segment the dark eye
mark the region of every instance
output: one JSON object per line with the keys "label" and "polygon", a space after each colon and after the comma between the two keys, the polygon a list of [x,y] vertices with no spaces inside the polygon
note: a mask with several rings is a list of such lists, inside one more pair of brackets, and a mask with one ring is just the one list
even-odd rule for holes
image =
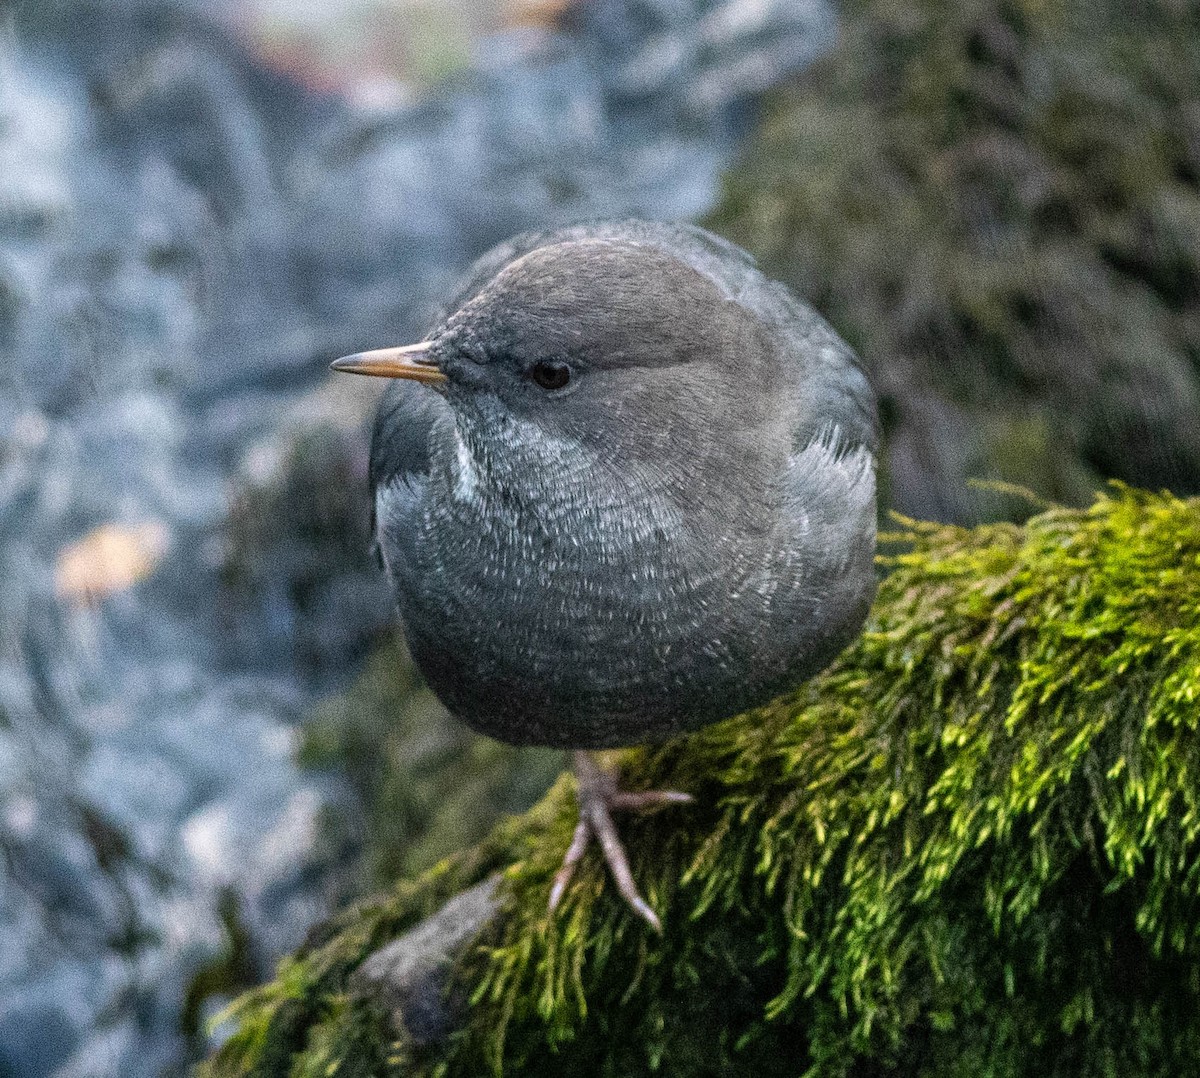
{"label": "dark eye", "polygon": [[530,374],[533,380],[537,385],[546,390],[557,390],[566,386],[570,378],[570,369],[566,364],[553,362],[538,362],[531,367]]}

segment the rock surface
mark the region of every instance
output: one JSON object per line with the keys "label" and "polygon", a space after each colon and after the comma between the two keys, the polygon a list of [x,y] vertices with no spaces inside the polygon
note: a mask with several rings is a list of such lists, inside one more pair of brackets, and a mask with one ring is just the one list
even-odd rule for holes
{"label": "rock surface", "polygon": [[408,1038],[419,1047],[445,1036],[450,1030],[455,1019],[461,1020],[461,1006],[455,1014],[443,998],[454,963],[496,915],[499,908],[495,895],[498,880],[494,876],[458,894],[435,913],[366,958],[350,979],[351,988],[382,1003],[388,1010],[397,1033]]}

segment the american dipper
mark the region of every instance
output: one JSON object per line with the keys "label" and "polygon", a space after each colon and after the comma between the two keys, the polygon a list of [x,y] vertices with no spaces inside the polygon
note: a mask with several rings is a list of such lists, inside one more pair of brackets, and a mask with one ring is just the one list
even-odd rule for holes
{"label": "american dipper", "polygon": [[378,411],[369,461],[377,546],[392,586],[413,658],[448,710],[479,731],[507,742],[573,749],[581,820],[550,895],[553,909],[594,835],[624,897],[652,926],[660,923],[635,886],[609,811],[691,800],[672,791],[622,792],[589,750],[659,741],[764,703],[818,671],[858,632],[874,592],[876,412],[872,390],[853,352],[818,315],[782,285],[764,278],[746,252],[695,226],[625,220],[519,235],[477,261],[424,342],[339,358],[335,370],[395,378]]}

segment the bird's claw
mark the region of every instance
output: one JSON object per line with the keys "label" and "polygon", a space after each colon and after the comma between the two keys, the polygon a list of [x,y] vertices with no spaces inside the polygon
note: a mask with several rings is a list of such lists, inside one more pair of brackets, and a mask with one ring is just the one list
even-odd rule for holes
{"label": "bird's claw", "polygon": [[617,789],[614,778],[597,764],[588,752],[575,752],[574,763],[578,788],[579,820],[562,864],[555,876],[550,893],[549,908],[552,912],[559,904],[591,839],[596,838],[621,895],[637,914],[657,932],[662,932],[661,921],[638,890],[624,849],[611,816],[612,809],[643,811],[669,805],[693,802],[691,795],[676,791],[622,791]]}

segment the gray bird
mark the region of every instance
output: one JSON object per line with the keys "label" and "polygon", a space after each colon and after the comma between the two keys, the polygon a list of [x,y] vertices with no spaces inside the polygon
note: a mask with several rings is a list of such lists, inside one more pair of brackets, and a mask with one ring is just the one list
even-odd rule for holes
{"label": "gray bird", "polygon": [[369,464],[377,542],[415,662],[448,709],[475,729],[505,742],[571,748],[579,789],[580,823],[550,897],[555,906],[592,836],[597,838],[624,898],[655,928],[660,922],[636,888],[609,811],[687,801],[672,791],[624,792],[589,750],[665,740],[764,703],[820,670],[857,634],[874,593],[876,414],[873,392],[854,353],[813,310],[760,272],[746,252],[697,227],[627,220],[520,235],[481,257],[422,343],[351,355],[332,364],[336,370],[395,378],[378,411]]}

